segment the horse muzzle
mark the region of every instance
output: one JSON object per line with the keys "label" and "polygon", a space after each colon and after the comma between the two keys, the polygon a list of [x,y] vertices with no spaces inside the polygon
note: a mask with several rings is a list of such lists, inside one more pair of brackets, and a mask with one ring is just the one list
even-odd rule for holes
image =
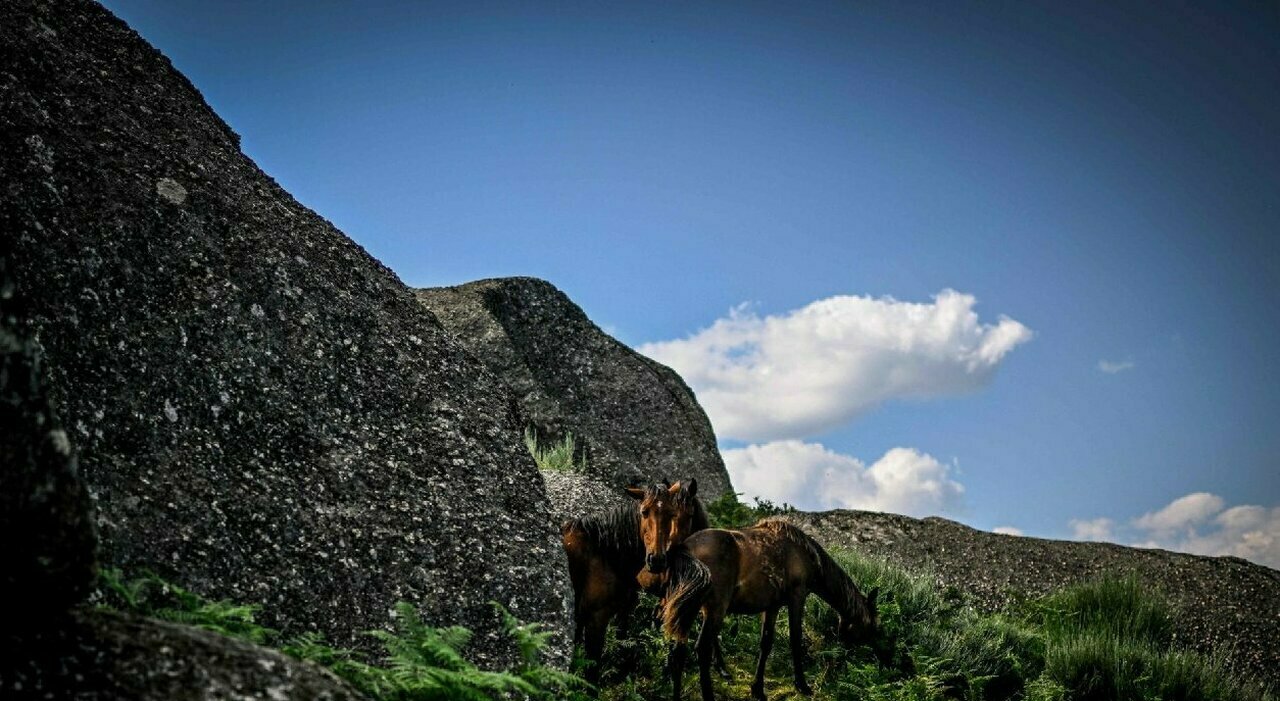
{"label": "horse muzzle", "polygon": [[648,571],[655,574],[661,574],[666,570],[667,564],[667,559],[665,554],[647,554],[645,564]]}

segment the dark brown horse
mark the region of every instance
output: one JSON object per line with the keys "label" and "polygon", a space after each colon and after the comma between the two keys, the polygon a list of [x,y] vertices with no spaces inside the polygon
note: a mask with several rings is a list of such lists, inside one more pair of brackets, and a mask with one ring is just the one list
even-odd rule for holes
{"label": "dark brown horse", "polygon": [[[691,480],[645,487],[628,487],[626,492],[636,501],[616,506],[602,513],[565,521],[561,530],[575,596],[575,644],[583,644],[589,665],[586,671],[587,681],[597,685],[600,675],[600,665],[608,623],[616,618],[620,631],[625,631],[627,620],[637,604],[641,586],[663,596],[665,582],[657,577],[668,568],[670,551],[692,533],[709,527],[706,512],[697,496],[697,481]],[[699,566],[685,555],[678,564]],[[642,571],[650,574],[638,582]]]}
{"label": "dark brown horse", "polygon": [[762,614],[761,650],[751,691],[754,698],[764,700],[764,670],[773,643],[776,617],[782,606],[787,607],[796,691],[806,695],[812,693],[804,677],[804,646],[802,627],[805,600],[810,593],[816,594],[839,614],[838,635],[847,646],[871,641],[878,626],[875,589],[865,598],[847,574],[818,543],[794,525],[779,519],[765,519],[750,527],[730,530],[712,529],[697,532],[684,541],[684,548],[709,570],[710,586],[703,587],[699,582],[703,575],[694,571],[692,584],[685,587],[679,579],[690,569],[673,570],[668,580],[673,591],[693,592],[690,596],[701,597],[700,607],[687,598],[668,597],[664,616],[667,634],[677,641],[670,660],[675,700],[680,699],[688,631],[700,608],[704,617],[697,643],[702,701],[713,701],[710,666],[718,644],[718,635],[727,614]]}

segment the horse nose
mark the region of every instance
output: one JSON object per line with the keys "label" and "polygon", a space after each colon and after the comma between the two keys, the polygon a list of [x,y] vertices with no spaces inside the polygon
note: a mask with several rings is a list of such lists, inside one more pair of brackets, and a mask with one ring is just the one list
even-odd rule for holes
{"label": "horse nose", "polygon": [[650,572],[655,573],[660,573],[664,571],[666,566],[666,559],[664,554],[648,554],[646,557],[646,565]]}

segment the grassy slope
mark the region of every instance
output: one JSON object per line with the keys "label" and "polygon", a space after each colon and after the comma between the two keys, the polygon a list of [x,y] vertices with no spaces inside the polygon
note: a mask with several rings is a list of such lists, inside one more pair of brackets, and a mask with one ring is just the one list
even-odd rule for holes
{"label": "grassy slope", "polygon": [[[981,615],[956,591],[940,591],[929,577],[913,574],[886,562],[839,551],[831,553],[863,588],[881,587],[882,657],[893,661],[882,666],[871,648],[847,650],[824,634],[834,629],[834,613],[812,596],[806,611],[807,676],[818,701],[853,699],[1007,699],[1100,701],[1106,699],[1275,699],[1271,693],[1229,671],[1222,662],[1173,647],[1169,606],[1132,579],[1108,579],[1075,586],[997,615]],[[610,640],[603,698],[613,701],[670,698],[670,686],[664,677],[666,645],[645,621],[635,621],[628,640]],[[716,681],[717,698],[749,699],[761,627],[758,617],[734,617],[721,637],[733,679]],[[767,667],[766,690],[771,699],[803,698],[794,691],[785,610],[779,618],[774,648]],[[717,526],[740,525],[781,510],[766,502],[753,508],[725,499],[708,507]],[[685,679],[685,698],[697,698],[696,666]],[[625,680],[616,670],[632,665],[638,672]],[[646,599],[640,610],[647,611],[654,602]]]}

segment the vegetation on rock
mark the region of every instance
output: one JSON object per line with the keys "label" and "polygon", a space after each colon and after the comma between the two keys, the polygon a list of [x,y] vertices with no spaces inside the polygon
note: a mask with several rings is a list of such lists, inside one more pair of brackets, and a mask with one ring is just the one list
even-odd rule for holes
{"label": "vegetation on rock", "polygon": [[259,644],[277,646],[284,654],[325,667],[376,701],[481,701],[495,698],[568,699],[585,698],[586,683],[573,674],[543,664],[540,659],[551,635],[538,624],[524,624],[495,602],[505,630],[521,654],[519,663],[508,671],[481,670],[465,658],[464,652],[473,634],[462,626],[439,628],[424,624],[414,605],[400,601],[393,610],[393,630],[374,630],[366,633],[380,642],[386,654],[380,664],[368,664],[357,651],[331,646],[319,632],[312,631],[286,639],[256,621],[260,606],[210,600],[147,572],[136,578],[126,578],[117,569],[102,571],[100,606],[190,625]]}
{"label": "vegetation on rock", "polygon": [[557,442],[543,443],[539,441],[536,431],[533,427],[527,427],[524,436],[525,444],[540,470],[545,471],[570,472],[586,473],[588,464],[584,455],[575,461],[576,444],[573,432],[566,432],[562,440]]}

